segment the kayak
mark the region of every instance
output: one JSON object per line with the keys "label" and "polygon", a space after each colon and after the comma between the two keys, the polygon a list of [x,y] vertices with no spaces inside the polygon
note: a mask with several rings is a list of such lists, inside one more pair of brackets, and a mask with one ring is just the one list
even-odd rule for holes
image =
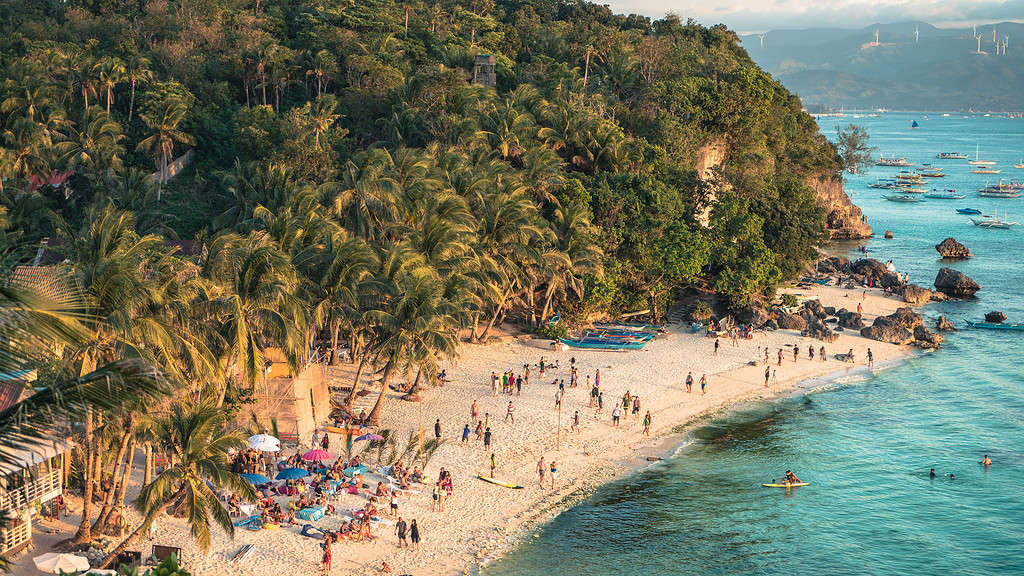
{"label": "kayak", "polygon": [[491,478],[480,475],[478,475],[477,478],[486,482],[494,484],[500,486],[515,489],[522,489],[524,486],[514,484]]}
{"label": "kayak", "polygon": [[806,486],[810,484],[809,482],[802,482],[798,483],[789,484],[783,483],[770,483],[762,484],[762,486],[767,487],[773,487],[786,488]]}

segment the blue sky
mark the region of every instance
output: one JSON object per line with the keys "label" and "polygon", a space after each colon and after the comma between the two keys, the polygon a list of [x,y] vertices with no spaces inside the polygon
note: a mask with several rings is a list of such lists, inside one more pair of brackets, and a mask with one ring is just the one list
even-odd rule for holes
{"label": "blue sky", "polygon": [[740,32],[759,32],[775,28],[838,27],[855,28],[871,24],[907,21],[925,21],[941,27],[955,27],[1006,21],[1024,22],[1024,0],[783,0],[596,0],[600,3],[608,3],[616,12],[639,13],[658,18],[671,11],[685,18],[691,17],[706,25],[723,23]]}

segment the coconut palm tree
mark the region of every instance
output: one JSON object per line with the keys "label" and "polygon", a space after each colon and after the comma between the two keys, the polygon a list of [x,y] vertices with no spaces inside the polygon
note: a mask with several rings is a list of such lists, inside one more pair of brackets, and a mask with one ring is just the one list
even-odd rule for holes
{"label": "coconut palm tree", "polygon": [[211,523],[218,526],[229,535],[234,535],[234,525],[227,509],[214,493],[214,489],[227,489],[248,501],[256,501],[256,494],[252,486],[239,475],[229,470],[230,452],[247,446],[243,434],[237,430],[229,429],[227,414],[209,401],[193,398],[172,404],[166,417],[157,421],[156,432],[161,448],[168,453],[171,464],[149,484],[143,487],[134,505],[143,516],[143,521],[131,534],[105,557],[101,567],[108,566],[143,533],[147,531],[155,518],[165,509],[174,514],[185,516],[188,520],[191,534],[203,552],[208,549],[211,541]]}
{"label": "coconut palm tree", "polygon": [[326,189],[332,214],[353,234],[369,241],[374,241],[398,219],[397,203],[401,195],[401,187],[393,177],[394,160],[385,149],[371,149],[359,153],[342,166],[336,183]]}
{"label": "coconut palm tree", "polygon": [[115,88],[124,80],[126,69],[123,61],[116,57],[103,57],[97,63],[97,73],[99,85],[105,93],[106,99],[106,112],[109,116],[114,97],[113,93]]}
{"label": "coconut palm tree", "polygon": [[[278,246],[267,232],[260,231],[244,236],[233,233],[222,234],[211,242],[203,274],[216,285],[207,298],[197,304],[201,315],[216,326],[217,340],[211,347],[217,350],[222,362],[242,383],[253,385],[263,378],[265,366],[265,352],[268,345],[279,345],[295,371],[305,360],[305,312],[296,296],[298,280],[290,258]],[[218,391],[217,406],[222,406],[227,386],[225,382]]]}
{"label": "coconut palm tree", "polygon": [[149,136],[138,143],[137,150],[144,151],[150,151],[155,157],[160,175],[159,180],[161,185],[167,181],[167,168],[173,156],[175,143],[193,145],[195,140],[189,135],[177,129],[188,110],[187,105],[179,98],[174,95],[163,100],[155,111],[141,116],[150,132]]}
{"label": "coconut palm tree", "polygon": [[548,320],[554,298],[559,295],[564,295],[570,290],[582,297],[580,276],[584,274],[598,274],[602,272],[601,252],[594,240],[595,231],[591,225],[588,210],[575,202],[556,208],[553,222],[554,242],[545,256],[546,287],[544,295],[544,303],[540,318],[541,325]]}
{"label": "coconut palm tree", "polygon": [[314,148],[319,151],[321,148],[320,141],[321,137],[325,135],[340,117],[340,115],[335,113],[337,102],[336,98],[330,94],[319,96],[311,103],[309,115],[314,136]]}
{"label": "coconut palm tree", "polygon": [[124,150],[120,142],[124,138],[119,124],[111,119],[110,115],[95,106],[84,111],[82,119],[78,126],[71,129],[68,139],[57,143],[55,147],[63,159],[73,166],[81,166],[87,169],[97,183],[115,171],[121,170],[121,160]]}
{"label": "coconut palm tree", "polygon": [[130,83],[130,95],[128,121],[131,122],[133,116],[136,88],[139,84],[144,85],[153,80],[154,76],[149,67],[150,63],[149,59],[139,54],[133,54],[128,60],[125,65],[124,80]]}
{"label": "coconut palm tree", "polygon": [[44,83],[30,84],[26,81],[23,86],[6,98],[0,105],[0,111],[6,114],[21,115],[34,122],[37,114],[54,104],[50,97],[51,87]]}

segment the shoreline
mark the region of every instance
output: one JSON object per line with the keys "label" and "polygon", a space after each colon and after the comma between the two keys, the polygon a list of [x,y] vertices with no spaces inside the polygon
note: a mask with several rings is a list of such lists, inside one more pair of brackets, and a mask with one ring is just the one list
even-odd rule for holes
{"label": "shoreline", "polygon": [[[658,460],[650,461],[635,454],[631,459],[623,461],[622,465],[625,469],[620,473],[584,489],[578,489],[583,493],[566,495],[564,506],[540,510],[534,518],[524,522],[510,538],[508,545],[477,561],[462,573],[479,576],[486,566],[500,559],[525,542],[527,538],[538,533],[547,524],[563,513],[614,481],[638,474],[676,457],[693,442],[692,432],[706,422],[759,403],[771,404],[805,394],[845,387],[856,381],[866,381],[879,372],[898,367],[911,358],[926,353],[907,350],[904,354],[894,357],[872,369],[865,366],[853,365],[827,374],[811,376],[782,385],[768,394],[753,394],[747,398],[740,398],[729,404],[711,407],[655,437],[651,438],[649,444],[650,456],[656,456]],[[822,382],[823,386],[803,386],[804,382]]]}
{"label": "shoreline", "polygon": [[[718,356],[712,353],[714,339],[693,335],[685,325],[651,342],[645,350],[626,353],[572,350],[561,353],[543,349],[527,337],[504,335],[487,344],[463,344],[459,362],[445,365],[451,380],[445,386],[422,391],[422,402],[403,402],[397,393],[389,393],[381,427],[392,429],[400,447],[422,426],[425,436],[432,434],[434,419],[440,419],[446,440],[424,469],[433,478],[442,465],[453,472],[456,488],[445,513],[431,511],[431,485],[417,487],[420,492],[400,499],[399,516],[418,519],[424,537],[418,552],[397,548],[392,526],[382,525],[374,529],[375,539],[368,542],[343,541],[335,545],[331,575],[378,575],[385,559],[397,575],[478,574],[483,566],[503,556],[545,523],[611,481],[659,463],[645,460],[649,455],[669,459],[687,444],[687,436],[701,421],[756,401],[771,402],[800,391],[804,383],[858,377],[869,370],[863,363],[844,364],[831,357],[852,347],[863,360],[867,346],[875,352],[876,372],[904,362],[915,349],[869,340],[850,330],[840,332],[839,341],[829,344],[803,337],[791,330],[758,331],[752,340],[722,341]],[[233,540],[215,529],[209,554],[203,555],[189,537],[185,522],[162,515],[155,539],[137,546],[146,551],[151,543],[182,546],[184,566],[196,576],[225,574],[272,576],[282,573],[319,573],[320,542],[298,535],[297,526],[255,532],[238,528]],[[878,290],[851,290],[830,286],[780,290],[820,301],[824,306],[849,307],[856,301],[864,303],[866,323],[907,304]],[[474,475],[486,472],[488,455],[476,440],[461,444],[460,433],[474,399],[480,403],[480,414],[489,413],[496,440],[492,449],[498,462],[497,478],[522,485],[525,489],[511,490],[477,480]],[[524,363],[531,364],[531,377],[521,396],[491,395],[489,373],[512,369],[519,373]],[[576,359],[581,386],[565,389],[560,448],[556,444],[553,378],[569,380],[569,358]],[[624,416],[621,428],[611,426],[610,409],[626,389],[642,398],[639,417]],[[536,462],[543,455],[547,462],[557,458],[560,477],[555,489],[537,487]],[[601,414],[587,407],[586,379],[599,369],[606,406]],[[335,529],[344,510],[365,505],[366,497],[347,495],[334,502],[339,512],[316,523],[327,529]],[[61,529],[38,539],[37,551],[46,551],[48,540],[65,538],[76,524],[74,516],[66,518]],[[702,373],[709,375],[708,393],[701,396],[697,382],[691,394],[682,385],[689,369],[698,382]],[[768,347],[777,379],[765,388],[763,350]],[[28,554],[17,558],[14,575],[34,574]],[[542,379],[534,370],[541,356],[559,365]],[[641,436],[640,420],[648,409],[654,418],[650,436]],[[230,560],[245,543],[256,547],[243,563]],[[515,424],[501,422],[509,399],[516,404]],[[572,413],[578,409],[583,420],[579,433],[569,432]],[[830,352],[828,362],[821,362],[817,351],[822,345]],[[780,368],[775,351],[781,348],[788,352]],[[332,447],[335,451],[345,443],[332,433]],[[791,351],[797,343],[802,357],[794,363]],[[815,361],[807,360],[806,348],[815,346]],[[373,488],[379,478],[371,474],[365,481]]]}

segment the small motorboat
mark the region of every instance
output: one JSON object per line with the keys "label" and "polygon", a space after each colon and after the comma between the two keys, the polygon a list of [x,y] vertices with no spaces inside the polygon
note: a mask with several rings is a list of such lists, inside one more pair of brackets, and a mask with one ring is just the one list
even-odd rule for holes
{"label": "small motorboat", "polygon": [[960,208],[956,209],[956,213],[966,215],[978,215],[982,214],[982,211],[977,209],[971,208]]}
{"label": "small motorboat", "polygon": [[1024,323],[1004,323],[982,322],[974,322],[967,320],[967,325],[972,328],[978,328],[1002,330],[1024,331]]}
{"label": "small motorboat", "polygon": [[953,189],[943,191],[933,190],[933,191],[925,194],[924,197],[927,198],[945,200],[958,200],[963,199],[967,196]]}
{"label": "small motorboat", "polygon": [[882,197],[887,200],[894,202],[913,203],[923,202],[924,200],[918,196],[910,194],[899,194],[895,195],[883,195]]}

